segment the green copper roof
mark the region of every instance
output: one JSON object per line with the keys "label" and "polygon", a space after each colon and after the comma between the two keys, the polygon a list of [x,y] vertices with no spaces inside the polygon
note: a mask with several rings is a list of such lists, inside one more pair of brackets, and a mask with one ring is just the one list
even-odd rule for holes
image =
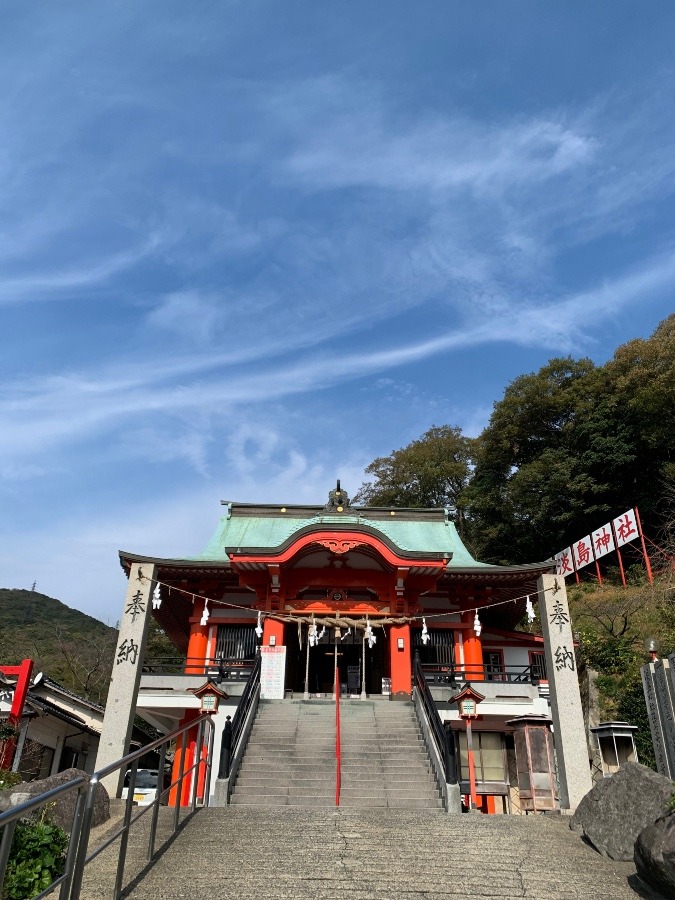
{"label": "green copper roof", "polygon": [[291,539],[295,533],[308,527],[322,527],[330,530],[333,526],[365,528],[388,538],[390,542],[404,552],[451,554],[450,567],[484,567],[473,559],[464,546],[453,523],[444,520],[443,510],[436,510],[424,519],[424,512],[416,512],[408,518],[403,510],[396,510],[394,515],[385,516],[383,511],[375,518],[369,518],[367,508],[338,514],[325,513],[305,516],[280,512],[279,508],[261,510],[247,509],[240,515],[237,506],[233,505],[231,515],[222,516],[218,527],[198,560],[227,561],[228,557],[225,548],[247,550],[273,550]]}

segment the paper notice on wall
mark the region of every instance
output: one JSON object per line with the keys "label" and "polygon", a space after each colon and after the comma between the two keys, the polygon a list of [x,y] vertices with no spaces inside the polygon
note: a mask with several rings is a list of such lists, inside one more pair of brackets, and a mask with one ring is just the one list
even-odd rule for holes
{"label": "paper notice on wall", "polygon": [[260,697],[264,700],[284,699],[285,679],[286,646],[260,646],[261,658],[261,690]]}

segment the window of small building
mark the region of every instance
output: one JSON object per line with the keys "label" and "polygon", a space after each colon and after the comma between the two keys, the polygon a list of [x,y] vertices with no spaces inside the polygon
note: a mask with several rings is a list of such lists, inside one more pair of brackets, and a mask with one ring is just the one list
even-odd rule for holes
{"label": "window of small building", "polygon": [[544,652],[536,651],[530,651],[529,655],[532,677],[538,680],[547,680],[546,662]]}
{"label": "window of small building", "polygon": [[[506,760],[503,734],[498,732],[474,732],[473,737],[474,763],[477,782],[507,782]],[[469,772],[466,733],[462,731],[458,733],[459,745],[459,756],[461,768],[461,780],[469,780]]]}

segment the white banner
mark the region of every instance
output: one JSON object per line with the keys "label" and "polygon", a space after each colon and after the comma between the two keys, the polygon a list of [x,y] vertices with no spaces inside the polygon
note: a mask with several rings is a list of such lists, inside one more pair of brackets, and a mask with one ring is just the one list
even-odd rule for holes
{"label": "white banner", "polygon": [[592,532],[592,541],[596,559],[597,559],[615,550],[615,546],[612,530],[611,523],[607,523],[600,528]]}
{"label": "white banner", "polygon": [[613,520],[613,526],[616,539],[616,546],[620,547],[629,542],[636,539],[639,535],[635,513],[633,509],[627,510],[627,512]]}
{"label": "white banner", "polygon": [[589,534],[572,545],[574,564],[577,570],[593,562],[594,561],[593,546]]}
{"label": "white banner", "polygon": [[571,548],[569,547],[555,555],[556,567],[556,574],[566,577],[574,573]]}
{"label": "white banner", "polygon": [[261,687],[260,698],[264,700],[284,699],[286,651],[286,646],[260,646],[260,652],[262,657],[261,668]]}

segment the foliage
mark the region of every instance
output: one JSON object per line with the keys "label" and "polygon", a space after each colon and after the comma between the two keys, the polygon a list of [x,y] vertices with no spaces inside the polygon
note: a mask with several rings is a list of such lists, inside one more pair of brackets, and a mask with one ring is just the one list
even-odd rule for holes
{"label": "foliage", "polygon": [[17,728],[6,721],[0,721],[0,741],[12,740],[18,736],[19,732]]}
{"label": "foliage", "polygon": [[650,584],[642,571],[640,580],[634,572],[627,588],[609,584],[601,586],[588,582],[569,588],[570,607],[579,639],[580,670],[586,667],[599,673],[596,682],[600,697],[600,714],[604,719],[626,721],[638,728],[635,738],[639,759],[643,764],[656,767],[640,671],[647,660],[644,643],[647,638],[655,638],[660,642],[662,655],[666,655],[675,649],[675,618],[671,575],[665,570]]}
{"label": "foliage", "polygon": [[424,507],[448,507],[461,523],[463,519],[462,497],[469,479],[475,441],[462,435],[460,428],[449,426],[433,426],[419,439],[385,457],[376,458],[366,469],[366,473],[375,477],[375,482],[363,484],[354,501],[374,506]]}
{"label": "foliage", "polygon": [[4,769],[0,769],[0,791],[7,790],[22,782],[22,777],[19,773]]}
{"label": "foliage", "polygon": [[7,664],[17,664],[27,656],[34,660],[36,669],[45,671],[52,678],[82,696],[94,702],[104,703],[107,693],[117,634],[116,630],[95,619],[67,606],[55,599],[33,591],[13,589],[0,589],[0,659]]}
{"label": "foliage", "polygon": [[38,822],[19,821],[16,825],[4,882],[2,888],[2,900],[29,900],[44,890],[63,873],[65,865],[65,856],[68,843],[68,835],[63,829],[46,821],[43,816]]}

